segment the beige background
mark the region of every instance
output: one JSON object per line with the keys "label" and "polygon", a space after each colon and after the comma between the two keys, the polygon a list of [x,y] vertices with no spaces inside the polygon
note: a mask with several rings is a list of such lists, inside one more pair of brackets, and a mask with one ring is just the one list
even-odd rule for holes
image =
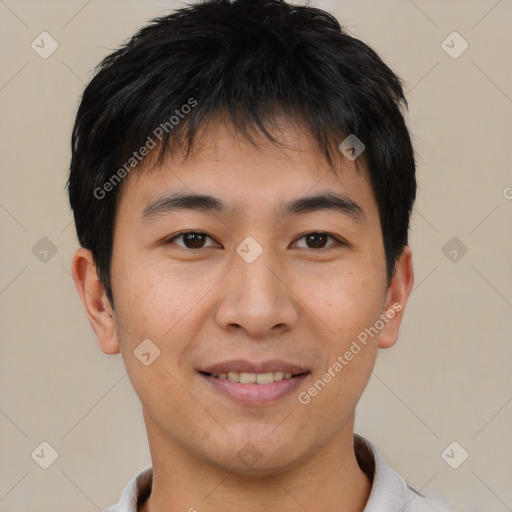
{"label": "beige background", "polygon": [[[462,511],[503,512],[512,508],[512,427],[512,389],[511,364],[512,290],[511,250],[512,189],[510,125],[512,118],[512,0],[349,0],[318,1],[316,5],[332,10],[351,33],[373,47],[404,80],[411,111],[408,119],[418,157],[419,192],[411,227],[416,279],[397,346],[380,353],[376,368],[358,410],[356,431],[374,441],[390,465],[426,495],[441,495]],[[115,503],[130,477],[150,461],[140,405],[126,375],[121,357],[101,354],[70,277],[70,260],[77,243],[64,188],[70,155],[70,133],[78,100],[98,61],[147,20],[179,5],[172,1],[58,1],[0,0],[1,73],[0,77],[1,143],[0,224],[2,232],[0,275],[0,321],[2,336],[0,367],[0,511],[96,511]],[[43,30],[49,32],[60,46],[48,59],[42,59],[30,45]],[[469,48],[455,60],[442,49],[441,42],[455,30],[469,43]],[[45,440],[60,454],[48,469],[42,469],[30,455]],[[469,249],[456,263],[447,258],[442,248],[454,236]],[[452,469],[440,455],[453,440],[462,446],[449,453],[456,462],[464,449],[470,456],[458,469]],[[51,240],[58,252],[43,263],[32,250],[43,236]]]}

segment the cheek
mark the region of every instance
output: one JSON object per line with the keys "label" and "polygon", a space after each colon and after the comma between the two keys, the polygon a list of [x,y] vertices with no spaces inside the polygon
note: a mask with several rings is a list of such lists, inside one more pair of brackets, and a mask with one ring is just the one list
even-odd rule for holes
{"label": "cheek", "polygon": [[[198,301],[193,292],[181,288],[179,279],[167,279],[153,268],[141,265],[142,272],[132,267],[123,281],[118,283],[116,290],[119,298],[116,302],[117,331],[123,359],[133,387],[142,403],[151,411],[166,410],[171,402],[174,408],[187,407],[187,396],[183,391],[179,366],[189,338],[186,333],[188,318],[187,314]],[[149,353],[149,357],[144,358],[144,353]]]}
{"label": "cheek", "polygon": [[352,270],[340,277],[334,276],[326,276],[318,286],[308,288],[303,290],[301,294],[304,298],[304,302],[314,314],[318,316],[323,321],[335,343],[343,345],[349,338],[357,336],[361,331],[373,324],[378,317],[385,295],[384,288],[377,277],[364,270]]}
{"label": "cheek", "polygon": [[322,329],[324,336],[319,336],[323,341],[324,349],[327,353],[325,368],[320,369],[322,382],[317,386],[323,389],[322,385],[329,389],[321,393],[326,398],[329,394],[329,399],[340,403],[346,400],[357,401],[369,378],[376,358],[378,337],[372,329],[379,317],[383,299],[383,287],[376,285],[370,276],[363,277],[354,271],[351,276],[342,280],[330,280],[331,284],[321,293],[309,294],[309,308],[323,321],[318,324]]}
{"label": "cheek", "polygon": [[139,337],[153,337],[162,341],[172,335],[173,330],[179,330],[186,322],[186,314],[196,307],[209,284],[200,281],[197,277],[183,275],[171,269],[163,269],[158,265],[147,264],[137,266],[131,265],[122,282],[119,282],[117,288],[119,299],[116,303],[116,312],[120,321],[124,320],[128,327],[128,331]]}
{"label": "cheek", "polygon": [[[130,371],[130,380],[144,404],[159,399],[152,396],[155,388],[166,389],[172,396],[179,397],[183,390],[176,382],[182,380],[180,376],[190,352],[194,347],[198,326],[203,323],[197,319],[202,312],[198,305],[209,287],[205,280],[190,275],[164,269],[155,265],[147,265],[132,266],[116,289],[119,300],[116,300],[116,315],[118,322],[118,336],[121,352],[126,366]],[[143,353],[141,349],[143,341],[157,355],[151,365],[146,367],[136,355]],[[150,339],[150,343],[144,341]],[[163,393],[158,396],[167,395]]]}

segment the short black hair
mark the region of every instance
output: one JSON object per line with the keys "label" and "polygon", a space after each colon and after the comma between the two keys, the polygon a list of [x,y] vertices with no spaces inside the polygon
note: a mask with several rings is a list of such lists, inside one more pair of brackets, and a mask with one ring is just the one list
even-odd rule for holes
{"label": "short black hair", "polygon": [[251,140],[250,130],[256,128],[273,142],[272,127],[278,113],[284,114],[305,128],[330,165],[342,154],[338,146],[348,135],[355,135],[365,146],[363,156],[378,205],[386,260],[387,286],[391,283],[396,263],[408,241],[409,221],[416,195],[415,160],[410,135],[405,123],[402,106],[408,109],[402,86],[403,82],[368,45],[348,33],[332,15],[319,8],[289,4],[282,0],[207,0],[185,6],[169,14],[152,20],[97,65],[95,75],[84,90],[78,109],[71,139],[72,153],[67,187],[80,245],[92,251],[99,278],[113,307],[110,272],[116,204],[122,178],[142,160],[143,148],[150,149],[157,143],[158,161],[182,151],[186,159],[197,142],[199,131],[212,116],[221,113],[232,121],[237,131]]}

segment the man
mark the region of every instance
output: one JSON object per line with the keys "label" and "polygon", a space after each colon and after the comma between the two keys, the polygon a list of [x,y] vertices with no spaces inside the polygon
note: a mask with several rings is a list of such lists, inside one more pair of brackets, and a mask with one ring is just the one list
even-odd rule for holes
{"label": "man", "polygon": [[417,493],[385,463],[373,444],[353,432],[355,407],[371,375],[378,349],[394,345],[413,284],[412,254],[407,244],[409,220],[416,192],[413,146],[400,109],[405,102],[400,80],[367,45],[345,33],[329,13],[307,6],[292,6],[280,0],[207,0],[154,20],[118,50],[106,57],[82,97],[73,132],[69,193],[80,243],[72,261],[73,278],[103,353],[121,353],[134,389],[141,401],[153,465],[136,474],[110,512],[229,511],[391,512],[447,510]]}

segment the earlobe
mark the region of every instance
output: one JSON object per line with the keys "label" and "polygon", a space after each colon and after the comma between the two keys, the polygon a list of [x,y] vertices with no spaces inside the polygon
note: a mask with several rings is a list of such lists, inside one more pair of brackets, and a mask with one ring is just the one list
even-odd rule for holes
{"label": "earlobe", "polygon": [[103,284],[99,280],[91,251],[80,247],[75,253],[72,260],[72,273],[76,288],[83,304],[90,323],[97,337],[100,348],[104,353],[111,355],[116,354],[120,352],[117,336],[115,314],[106,296]]}
{"label": "earlobe", "polygon": [[380,333],[379,338],[379,348],[388,348],[394,345],[398,338],[399,329],[404,313],[406,304],[414,283],[414,275],[412,259],[412,253],[410,247],[406,246],[395,266],[395,273],[393,277],[387,293],[384,309],[385,320],[385,326]]}

